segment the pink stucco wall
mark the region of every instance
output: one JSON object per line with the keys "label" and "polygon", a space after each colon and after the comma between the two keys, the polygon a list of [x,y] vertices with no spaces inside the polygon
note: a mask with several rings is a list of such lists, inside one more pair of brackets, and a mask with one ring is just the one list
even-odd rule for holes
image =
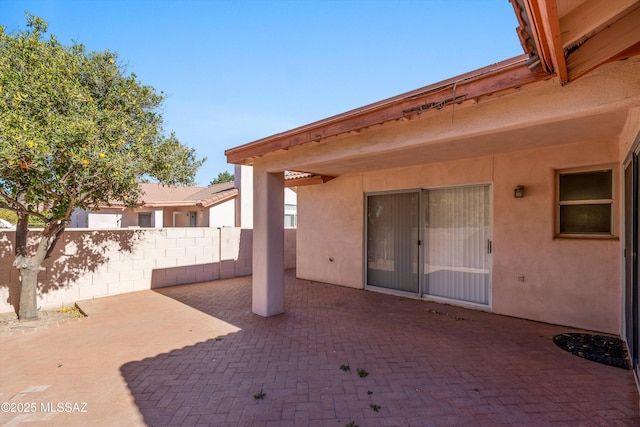
{"label": "pink stucco wall", "polygon": [[[620,333],[621,275],[621,227],[619,212],[621,200],[620,171],[617,165],[618,158],[617,141],[604,141],[599,143],[565,145],[496,156],[494,186],[494,235],[493,310],[498,313],[613,333]],[[554,237],[556,169],[598,166],[614,166],[614,239],[575,239]],[[514,200],[512,193],[516,184],[526,185],[526,198]],[[517,275],[525,276],[525,282],[518,282]]]}
{"label": "pink stucco wall", "polygon": [[[621,244],[618,238],[621,226],[617,210],[614,228],[616,237],[607,239],[560,239],[554,237],[555,211],[555,170],[606,165],[614,167],[616,210],[620,207],[620,194],[618,141],[597,141],[588,143],[573,143],[464,160],[341,176],[325,184],[299,188],[297,251],[297,273],[299,277],[357,288],[364,287],[364,196],[367,192],[489,183],[492,191],[493,238],[491,310],[496,313],[612,333],[620,333],[621,293]],[[520,199],[513,198],[513,189],[518,184],[526,186],[526,198]],[[525,276],[524,282],[518,280],[518,276]]]}

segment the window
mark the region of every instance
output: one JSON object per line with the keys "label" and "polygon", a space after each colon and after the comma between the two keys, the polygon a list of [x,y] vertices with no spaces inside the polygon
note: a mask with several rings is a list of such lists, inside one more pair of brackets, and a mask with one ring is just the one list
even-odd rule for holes
{"label": "window", "polygon": [[559,235],[576,235],[581,236],[586,235],[609,236],[613,235],[613,173],[611,169],[604,170],[558,173],[558,211],[557,230]]}
{"label": "window", "polygon": [[138,226],[143,227],[151,227],[151,213],[149,212],[145,212],[143,213],[138,213]]}
{"label": "window", "polygon": [[285,204],[284,221],[284,226],[287,228],[297,228],[297,206],[294,204]]}
{"label": "window", "polygon": [[285,214],[284,217],[284,226],[287,228],[296,228],[297,224],[297,215],[293,214]]}

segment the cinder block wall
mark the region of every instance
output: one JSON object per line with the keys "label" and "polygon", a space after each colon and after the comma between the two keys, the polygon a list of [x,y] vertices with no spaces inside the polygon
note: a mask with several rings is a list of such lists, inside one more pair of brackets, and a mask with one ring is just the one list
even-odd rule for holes
{"label": "cinder block wall", "polygon": [[[43,263],[44,270],[39,275],[38,305],[43,309],[55,309],[71,305],[80,300],[175,285],[202,282],[252,274],[252,229],[230,228],[217,228],[114,229],[110,230],[68,229],[60,239],[52,256]],[[18,270],[13,266],[15,231],[0,231],[0,312],[14,311],[18,300],[20,286]],[[296,229],[285,229],[285,268],[296,268]],[[29,243],[37,243],[34,237]]]}

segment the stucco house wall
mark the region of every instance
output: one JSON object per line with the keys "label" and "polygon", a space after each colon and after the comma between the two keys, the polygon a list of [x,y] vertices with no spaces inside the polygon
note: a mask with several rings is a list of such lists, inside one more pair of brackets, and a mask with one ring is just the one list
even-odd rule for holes
{"label": "stucco house wall", "polygon": [[197,216],[197,227],[235,227],[236,204],[235,199],[230,199],[207,208],[193,207],[174,207],[156,208],[152,207],[132,208],[103,208],[98,211],[80,212],[87,216],[89,222],[82,226],[80,221],[73,222],[73,229],[82,227],[103,229],[137,227],[139,226],[138,214],[143,213],[151,214],[151,228],[176,227],[190,227],[190,213],[195,212]]}
{"label": "stucco house wall", "polygon": [[204,208],[188,207],[169,207],[163,209],[163,227],[190,227],[190,216],[194,213],[196,216],[196,227],[209,227],[209,214],[208,209]]}
{"label": "stucco house wall", "polygon": [[[621,264],[619,215],[615,215],[614,239],[562,239],[554,237],[556,170],[605,165],[614,166],[616,207],[619,208],[620,193],[618,141],[597,141],[588,143],[578,142],[471,159],[342,176],[324,184],[298,188],[297,275],[302,278],[357,288],[364,288],[365,249],[364,222],[365,194],[369,192],[443,187],[491,182],[493,241],[492,299],[490,305],[492,312],[611,333],[620,333]],[[523,199],[514,199],[513,192],[515,185],[525,185],[526,195]],[[518,281],[518,276],[524,276],[524,282]]]}
{"label": "stucco house wall", "polygon": [[207,226],[214,227],[231,227],[235,226],[236,204],[236,199],[232,199],[225,202],[210,207],[208,211],[208,222]]}
{"label": "stucco house wall", "polygon": [[88,219],[86,226],[90,228],[115,228],[126,227],[123,225],[123,213],[122,209],[104,209],[99,211],[86,213]]}

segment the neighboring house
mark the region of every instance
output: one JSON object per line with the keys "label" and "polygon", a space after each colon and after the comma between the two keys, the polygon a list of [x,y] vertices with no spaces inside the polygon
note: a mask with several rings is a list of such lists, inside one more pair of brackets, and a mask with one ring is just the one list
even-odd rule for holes
{"label": "neighboring house", "polygon": [[[236,226],[246,228],[253,228],[254,217],[253,200],[253,168],[249,166],[244,166],[236,165],[234,170],[235,184],[239,191],[238,197]],[[284,224],[285,228],[296,228],[297,224],[297,191],[295,184],[300,174],[293,172],[286,172],[285,179],[294,184],[284,190]]]}
{"label": "neighboring house", "polygon": [[[253,228],[253,172],[250,166],[236,166],[235,182],[217,184],[206,187],[193,187],[181,186],[173,187],[152,183],[141,184],[144,195],[139,204],[133,208],[126,208],[121,204],[117,203],[101,206],[99,210],[87,211],[76,209],[71,216],[71,228],[115,228],[138,227],[153,228],[176,227],[236,227]],[[285,189],[284,210],[284,227],[295,228],[297,221],[297,200],[296,187]],[[300,174],[292,173],[288,179],[299,181]]]}
{"label": "neighboring house", "polygon": [[[254,206],[263,215],[254,223],[253,312],[267,317],[284,311],[281,214],[284,187],[298,181],[297,277],[460,305],[506,315],[621,335],[627,340],[634,366],[637,370],[640,338],[638,276],[640,185],[640,1],[610,1],[606,2],[511,0],[521,25],[518,29],[525,55],[225,151],[229,163],[254,166]],[[285,171],[305,172],[297,179],[285,179]]]}
{"label": "neighboring house", "polygon": [[125,208],[122,204],[113,203],[108,206],[101,206],[99,210],[85,212],[80,210],[73,213],[71,227],[108,228],[147,227],[155,228],[172,227],[214,227],[235,226],[237,190],[233,182],[229,182],[205,187],[169,186],[153,183],[146,183],[140,184],[145,195],[135,208]]}

